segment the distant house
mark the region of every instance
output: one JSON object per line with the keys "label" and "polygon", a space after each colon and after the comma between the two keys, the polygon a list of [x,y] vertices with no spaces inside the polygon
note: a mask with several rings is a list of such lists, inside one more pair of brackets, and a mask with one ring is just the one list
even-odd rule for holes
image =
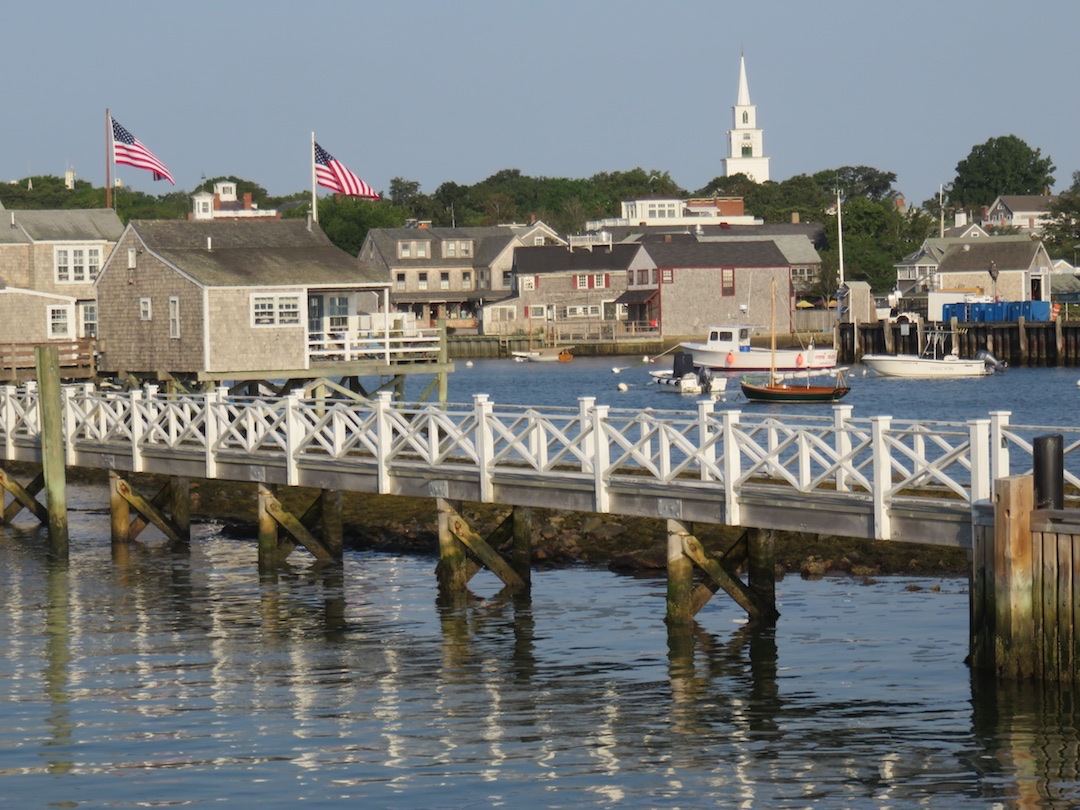
{"label": "distant house", "polygon": [[514,270],[515,294],[483,307],[483,330],[485,334],[505,334],[549,327],[580,326],[607,324],[612,327],[625,321],[625,307],[617,303],[627,287],[627,267],[640,248],[634,244],[608,245],[571,249],[561,246],[518,247],[514,253]]}
{"label": "distant house", "polygon": [[936,291],[964,291],[974,295],[991,296],[1002,301],[1050,301],[1049,281],[1052,262],[1043,244],[1026,237],[1018,239],[995,239],[991,238],[960,242],[949,246],[942,257],[937,269]]}
{"label": "distant house", "polygon": [[894,265],[897,274],[896,287],[900,297],[905,298],[916,296],[937,289],[939,285],[937,273],[940,262],[950,247],[955,245],[972,244],[983,241],[999,244],[1007,242],[1031,242],[1030,237],[1022,234],[991,236],[981,227],[972,223],[965,224],[946,230],[944,236],[926,238],[917,250],[906,256]]}
{"label": "distant house", "polygon": [[397,311],[414,315],[418,323],[432,324],[439,319],[446,319],[447,325],[460,328],[476,326],[478,313],[482,304],[509,296],[512,289],[513,254],[517,247],[566,243],[545,223],[488,227],[434,228],[428,223],[415,221],[405,228],[376,228],[369,231],[360,250],[359,259],[366,266],[392,281],[392,302]]}
{"label": "distant house", "polygon": [[1049,221],[1049,207],[1057,198],[1051,194],[1044,195],[1004,195],[997,197],[988,209],[984,212],[982,225],[992,228],[1016,227],[1028,233],[1039,233]]}
{"label": "distant house", "polygon": [[[701,336],[713,324],[744,324],[768,329],[771,323],[772,301],[776,302],[776,325],[778,333],[790,331],[793,300],[790,263],[775,242],[726,240],[707,242],[672,237],[669,241],[645,242],[629,266],[628,287],[623,300],[628,304],[628,319],[646,318],[657,322],[664,336]],[[776,298],[771,298],[775,281]]]}
{"label": "distant house", "polygon": [[298,220],[216,220],[208,221],[131,221],[98,278],[100,368],[105,372],[155,376],[160,379],[190,375],[265,371],[269,373],[311,369],[321,362],[329,339],[345,341],[388,303],[389,280],[383,275],[365,270],[355,258],[333,245],[317,225]]}
{"label": "distant house", "polygon": [[243,218],[280,218],[280,213],[274,209],[261,209],[253,202],[251,192],[245,192],[242,199],[238,199],[236,183],[231,181],[220,181],[215,183],[213,193],[202,191],[192,195],[193,210],[188,219],[205,220]]}
{"label": "distant house", "polygon": [[112,209],[83,209],[79,210],[0,210],[0,343],[68,342],[80,338],[93,338],[97,334],[98,320],[94,282],[123,232],[123,226]]}
{"label": "distant house", "polygon": [[761,225],[763,221],[745,213],[743,197],[731,197],[681,198],[661,196],[652,196],[621,201],[621,217],[588,221],[585,229],[590,231],[630,226],[634,227],[716,225],[723,223],[730,225]]}

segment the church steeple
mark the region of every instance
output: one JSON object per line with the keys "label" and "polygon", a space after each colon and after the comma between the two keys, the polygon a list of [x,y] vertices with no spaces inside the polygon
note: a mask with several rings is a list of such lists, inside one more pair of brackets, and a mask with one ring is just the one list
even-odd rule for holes
{"label": "church steeple", "polygon": [[737,101],[733,108],[733,129],[729,131],[729,151],[725,163],[725,175],[730,176],[741,173],[758,183],[769,181],[769,158],[764,155],[762,130],[756,127],[756,107],[751,103],[746,71],[745,56],[741,54]]}

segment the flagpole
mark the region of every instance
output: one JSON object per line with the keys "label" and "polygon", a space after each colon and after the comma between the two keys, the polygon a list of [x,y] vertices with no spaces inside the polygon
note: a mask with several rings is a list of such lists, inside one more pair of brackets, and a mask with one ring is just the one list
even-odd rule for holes
{"label": "flagpole", "polygon": [[313,222],[318,223],[317,193],[317,181],[315,165],[315,134],[312,130],[311,141],[311,162],[312,184],[312,208]]}
{"label": "flagpole", "polygon": [[111,116],[108,108],[106,108],[105,130],[106,138],[106,170],[105,174],[106,208],[111,209],[112,205],[111,161],[111,140],[110,136],[111,122]]}

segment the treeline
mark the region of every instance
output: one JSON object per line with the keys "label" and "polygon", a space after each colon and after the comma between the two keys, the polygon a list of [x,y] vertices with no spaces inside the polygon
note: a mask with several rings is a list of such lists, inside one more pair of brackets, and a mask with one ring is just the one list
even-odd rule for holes
{"label": "treeline", "polygon": [[[835,210],[838,188],[843,196],[844,260],[846,278],[867,280],[875,290],[884,291],[896,285],[894,263],[918,247],[925,238],[937,233],[941,202],[935,198],[918,205],[901,204],[895,174],[864,166],[844,166],[777,182],[755,183],[743,175],[717,177],[698,189],[682,189],[666,172],[641,168],[597,174],[583,179],[524,176],[518,169],[504,169],[473,185],[445,182],[429,195],[415,181],[395,176],[378,202],[326,195],[319,200],[319,224],[336,245],[356,256],[370,228],[402,227],[409,219],[428,220],[435,227],[492,225],[540,219],[564,235],[582,232],[587,221],[620,216],[622,200],[650,197],[742,197],[746,212],[770,223],[788,223],[797,214],[800,221],[824,223],[826,236],[818,248],[823,264],[822,295],[835,285],[839,257]],[[998,194],[1036,194],[1053,184],[1053,163],[1012,135],[979,145],[957,165],[957,178],[947,187],[944,203],[948,226],[955,210],[976,211],[979,205],[989,205]],[[255,182],[233,176],[208,179],[192,191],[172,191],[156,197],[126,188],[113,189],[113,207],[123,223],[133,219],[183,219],[192,211],[191,195],[198,191],[212,191],[215,182],[234,181],[239,195],[249,192],[260,209],[278,209],[286,219],[309,215],[310,190],[276,198]],[[78,179],[73,189],[66,189],[62,177],[38,176],[0,187],[0,203],[7,208],[104,208],[106,191]],[[1061,195],[1067,204],[1055,206],[1059,217],[1046,236],[1053,255],[1064,256],[1080,241],[1080,182]]]}

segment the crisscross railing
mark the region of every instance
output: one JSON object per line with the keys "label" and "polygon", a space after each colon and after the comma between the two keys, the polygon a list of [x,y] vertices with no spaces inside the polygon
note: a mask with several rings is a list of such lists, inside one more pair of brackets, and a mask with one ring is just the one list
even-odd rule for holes
{"label": "crisscross railing", "polygon": [[[97,463],[92,454],[131,458],[131,470],[145,470],[148,457],[205,460],[205,477],[217,477],[219,464],[275,464],[285,468],[287,484],[300,483],[304,469],[314,464],[374,468],[380,492],[394,492],[394,477],[405,474],[440,480],[450,476],[474,482],[480,500],[492,500],[499,478],[591,489],[596,512],[610,510],[613,491],[635,486],[661,488],[673,498],[707,495],[723,501],[725,520],[738,525],[745,494],[754,491],[798,499],[840,497],[873,511],[875,538],[890,539],[896,510],[946,500],[966,508],[989,499],[994,479],[1031,470],[1032,445],[1040,433],[1064,434],[1065,482],[1069,491],[1080,492],[1080,428],[1011,425],[1007,411],[964,422],[925,422],[880,416],[855,419],[851,406],[837,404],[828,416],[760,415],[716,409],[713,402],[700,402],[696,412],[611,409],[587,397],[575,408],[497,405],[480,393],[468,404],[396,404],[387,392],[370,401],[304,398],[298,392],[276,399],[231,397],[224,388],[203,394],[163,394],[153,386],[134,391],[102,391],[83,385],[64,388],[64,431],[68,463]],[[32,386],[0,386],[0,448],[5,459],[30,458],[40,438],[37,390]]]}

